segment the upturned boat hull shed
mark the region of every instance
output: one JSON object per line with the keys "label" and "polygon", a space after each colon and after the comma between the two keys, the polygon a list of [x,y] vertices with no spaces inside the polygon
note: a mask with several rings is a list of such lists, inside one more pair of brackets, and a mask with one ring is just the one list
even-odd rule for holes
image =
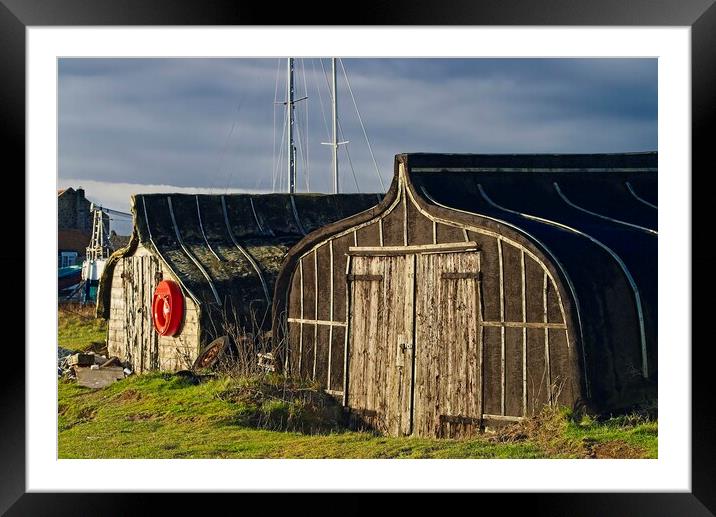
{"label": "upturned boat hull shed", "polygon": [[282,365],[293,374],[318,380],[347,407],[357,420],[394,435],[466,436],[489,422],[518,420],[556,404],[602,412],[655,403],[657,372],[657,153],[589,155],[458,155],[406,154],[396,156],[394,180],[382,203],[370,210],[320,228],[302,239],[289,251],[277,280],[273,311],[274,335],[288,342]]}
{"label": "upturned boat hull shed", "polygon": [[[184,369],[190,367],[203,347],[217,337],[227,334],[227,325],[254,335],[270,330],[270,314],[275,281],[281,261],[289,248],[312,230],[367,209],[379,202],[382,196],[375,194],[322,195],[318,194],[208,195],[153,194],[132,196],[133,230],[128,246],[117,251],[109,259],[101,279],[97,304],[97,315],[108,320],[108,352],[130,363],[135,371]],[[174,297],[165,315],[156,297],[163,292]],[[152,316],[156,311],[164,325],[158,327]],[[171,332],[161,333],[164,328],[171,328]],[[179,317],[179,321],[172,322],[170,317]],[[160,283],[168,288],[157,290]]]}

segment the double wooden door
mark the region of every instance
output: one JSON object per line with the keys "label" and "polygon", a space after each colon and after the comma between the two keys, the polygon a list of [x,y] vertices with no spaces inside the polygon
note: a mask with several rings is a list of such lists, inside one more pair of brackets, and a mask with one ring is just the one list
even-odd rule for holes
{"label": "double wooden door", "polygon": [[398,255],[355,255],[351,257],[350,280],[350,307],[346,404],[370,426],[390,435],[451,436],[469,434],[474,430],[482,413],[482,395],[480,331],[479,253],[475,251],[439,253],[435,252]]}

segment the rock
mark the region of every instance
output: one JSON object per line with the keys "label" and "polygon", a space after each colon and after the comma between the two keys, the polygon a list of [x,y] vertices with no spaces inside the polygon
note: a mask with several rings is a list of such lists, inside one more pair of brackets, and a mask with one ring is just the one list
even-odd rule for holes
{"label": "rock", "polygon": [[101,368],[95,364],[96,368],[88,367],[79,367],[75,366],[75,372],[77,379],[79,385],[95,389],[102,388],[124,378],[125,375],[122,367],[113,367]]}

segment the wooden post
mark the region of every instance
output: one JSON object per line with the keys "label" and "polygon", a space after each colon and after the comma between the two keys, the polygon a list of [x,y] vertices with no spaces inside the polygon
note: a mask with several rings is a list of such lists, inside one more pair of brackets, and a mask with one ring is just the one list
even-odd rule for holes
{"label": "wooden post", "polygon": [[299,262],[300,286],[300,313],[301,321],[299,324],[300,333],[299,338],[299,347],[298,370],[298,376],[301,377],[301,372],[303,352],[303,330],[304,322],[303,324],[304,316],[304,288],[303,265],[303,259],[300,259]]}
{"label": "wooden post", "polygon": [[[526,326],[522,326],[522,371],[523,409],[522,413],[526,418],[527,414],[527,349]],[[524,248],[521,251],[521,290],[522,312],[522,322],[526,324],[526,276],[525,257]]]}
{"label": "wooden post", "polygon": [[505,355],[505,328],[504,324],[505,320],[504,280],[504,272],[503,253],[502,240],[498,238],[497,242],[498,244],[499,281],[500,315],[500,320],[501,324],[500,328],[501,348],[501,414],[505,415],[506,398],[505,383],[505,364],[506,360]]}
{"label": "wooden post", "polygon": [[[334,274],[333,270],[334,266],[333,245],[333,240],[329,240],[330,270],[330,284],[329,307],[329,319],[332,323],[334,319],[333,310],[334,312]],[[329,325],[328,350],[327,383],[326,388],[331,390],[331,378],[332,356],[333,325]]]}
{"label": "wooden post", "polygon": [[[314,261],[314,320],[318,321],[318,278],[317,255],[317,248],[313,251]],[[318,324],[314,322],[314,345],[313,368],[313,373],[312,377],[314,381],[316,379],[317,359],[317,344]]]}
{"label": "wooden post", "polygon": [[547,392],[549,405],[553,406],[551,384],[550,350],[549,345],[549,329],[546,325],[548,322],[548,304],[547,300],[548,286],[548,278],[546,272],[543,272],[543,318],[545,325],[544,331],[545,345],[545,362],[547,385]]}
{"label": "wooden post", "polygon": [[[351,327],[350,322],[350,308],[351,292],[353,288],[353,283],[349,283],[346,287],[345,317],[346,327],[344,334],[344,365],[343,394],[343,406],[347,408],[348,400],[348,384],[349,380],[348,376],[349,358],[349,335]],[[351,261],[351,257],[347,255],[346,266],[346,276],[350,273]]]}

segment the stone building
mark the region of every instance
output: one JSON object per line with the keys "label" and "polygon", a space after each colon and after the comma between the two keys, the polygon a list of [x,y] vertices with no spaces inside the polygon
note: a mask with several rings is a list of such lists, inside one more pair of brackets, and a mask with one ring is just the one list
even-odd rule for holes
{"label": "stone building", "polygon": [[85,197],[85,191],[80,187],[76,189],[70,188],[59,190],[57,199],[58,207],[58,229],[63,230],[67,229],[80,230],[86,232],[91,232],[92,226],[92,216],[90,212],[90,202]]}
{"label": "stone building", "polygon": [[[85,196],[85,190],[80,187],[76,189],[71,188],[59,189],[57,196],[58,224],[58,268],[80,264],[86,254],[86,248],[89,244],[92,232],[93,215],[90,209],[91,203]],[[105,228],[109,228],[109,218],[107,214],[103,214],[103,220]]]}

